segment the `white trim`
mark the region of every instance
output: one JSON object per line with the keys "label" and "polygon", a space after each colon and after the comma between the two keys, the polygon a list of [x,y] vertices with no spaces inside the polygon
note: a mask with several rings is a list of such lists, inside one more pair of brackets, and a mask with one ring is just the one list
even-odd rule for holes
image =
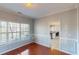
{"label": "white trim", "polygon": [[79,16],[78,12],[79,14],[78,7],[77,5],[76,9],[77,7],[77,54],[79,54],[78,48],[79,48],[78,46],[79,42],[78,44],[78,40],[79,36],[78,38],[79,33],[78,28],[79,30],[78,24],[78,20],[79,22],[78,17]]}
{"label": "white trim", "polygon": [[68,9],[67,9],[54,13],[50,13],[43,16],[41,16],[37,19],[45,18],[49,16],[51,16],[57,14],[63,13],[63,12],[75,9],[75,7],[72,8]]}
{"label": "white trim", "polygon": [[72,55],[73,54],[69,52],[64,50],[59,49],[59,51]]}
{"label": "white trim", "polygon": [[46,47],[51,48],[50,46],[39,42],[33,42],[35,43]]}
{"label": "white trim", "polygon": [[[35,42],[35,43],[46,47],[50,48],[52,47],[45,45],[47,44],[38,43],[40,42]],[[73,54],[69,52],[64,50],[58,49],[60,51],[65,53],[70,54],[72,55]],[[54,47],[54,49],[55,49],[55,48]]]}
{"label": "white trim", "polygon": [[69,38],[63,37],[65,38],[61,37],[61,40],[63,40],[63,39],[67,41],[67,40],[71,40],[72,41],[77,42],[77,40],[73,40],[77,38]]}
{"label": "white trim", "polygon": [[13,50],[23,46],[29,44],[33,42],[27,42],[29,43],[22,44],[17,47],[10,49],[3,51],[5,52],[0,52],[0,55]]}

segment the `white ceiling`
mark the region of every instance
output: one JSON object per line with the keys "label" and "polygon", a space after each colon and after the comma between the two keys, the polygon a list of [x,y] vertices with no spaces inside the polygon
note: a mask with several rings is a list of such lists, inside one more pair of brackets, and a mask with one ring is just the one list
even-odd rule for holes
{"label": "white ceiling", "polygon": [[32,8],[28,8],[22,3],[10,3],[6,4],[8,3],[4,4],[2,4],[4,3],[0,4],[0,6],[2,6],[6,8],[10,9],[16,12],[20,12],[25,15],[35,18],[39,18],[45,16],[52,14],[54,14],[62,11],[67,10],[74,8],[75,4],[71,3],[67,4],[69,3],[36,3],[34,4],[33,2],[33,7]]}

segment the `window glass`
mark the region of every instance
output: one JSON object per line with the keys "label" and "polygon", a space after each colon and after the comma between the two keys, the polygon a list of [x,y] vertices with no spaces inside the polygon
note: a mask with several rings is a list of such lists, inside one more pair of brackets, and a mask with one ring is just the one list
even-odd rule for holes
{"label": "window glass", "polygon": [[9,22],[8,25],[8,32],[15,32],[20,31],[20,24],[19,23],[15,23]]}
{"label": "window glass", "polygon": [[21,24],[21,31],[29,31],[30,29],[30,28],[29,24]]}
{"label": "window glass", "polygon": [[16,33],[16,39],[19,40],[20,40],[20,33],[18,33],[20,32]]}
{"label": "window glass", "polygon": [[16,33],[13,33],[13,40],[16,40],[17,36]]}
{"label": "window glass", "polygon": [[13,34],[12,33],[8,33],[8,40],[11,41],[13,40],[13,35],[12,37]]}
{"label": "window glass", "polygon": [[7,22],[0,22],[0,32],[7,32]]}
{"label": "window glass", "polygon": [[0,45],[3,44],[5,44],[12,41],[13,43],[14,39],[16,41],[22,39],[20,40],[28,39],[30,30],[30,28],[29,24],[23,24],[11,22],[0,21]]}
{"label": "window glass", "polygon": [[2,32],[1,23],[0,24],[0,34]]}
{"label": "window glass", "polygon": [[27,36],[29,36],[29,32],[21,32],[21,39],[24,40],[22,39],[27,39]]}
{"label": "window glass", "polygon": [[2,44],[6,44],[7,42],[7,22],[1,21],[0,22],[0,46]]}
{"label": "window glass", "polygon": [[7,34],[5,33],[6,34],[2,34],[4,33],[0,34],[1,36],[1,41],[2,43],[6,43],[7,41]]}
{"label": "window glass", "polygon": [[2,39],[2,35],[0,33],[0,46],[2,43],[1,44]]}

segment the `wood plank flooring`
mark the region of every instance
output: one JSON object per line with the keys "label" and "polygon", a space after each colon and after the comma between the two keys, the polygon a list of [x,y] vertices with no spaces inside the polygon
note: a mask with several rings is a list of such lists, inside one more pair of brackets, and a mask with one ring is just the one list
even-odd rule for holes
{"label": "wood plank flooring", "polygon": [[52,51],[51,49],[41,45],[34,43],[29,44],[24,46],[11,51],[4,54],[2,55],[70,55],[68,54],[54,49]]}

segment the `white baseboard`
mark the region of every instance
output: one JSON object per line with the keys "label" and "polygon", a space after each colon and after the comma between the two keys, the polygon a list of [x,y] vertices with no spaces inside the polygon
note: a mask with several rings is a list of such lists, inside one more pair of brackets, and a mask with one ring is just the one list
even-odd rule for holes
{"label": "white baseboard", "polygon": [[14,48],[6,50],[2,52],[0,52],[0,55],[8,52],[21,47],[28,44],[33,43],[31,42],[27,42],[29,43],[25,43],[18,46]]}
{"label": "white baseboard", "polygon": [[[51,47],[45,44],[38,42],[34,42],[36,43],[46,47],[51,48]],[[65,53],[69,53],[67,54],[73,55],[73,54],[67,51],[66,51],[59,49],[57,50],[61,51]]]}
{"label": "white baseboard", "polygon": [[73,54],[67,51],[59,49],[59,51],[61,51],[65,53],[67,53],[71,55],[73,55]]}
{"label": "white baseboard", "polygon": [[36,43],[49,48],[51,47],[47,45],[39,42],[34,42]]}

